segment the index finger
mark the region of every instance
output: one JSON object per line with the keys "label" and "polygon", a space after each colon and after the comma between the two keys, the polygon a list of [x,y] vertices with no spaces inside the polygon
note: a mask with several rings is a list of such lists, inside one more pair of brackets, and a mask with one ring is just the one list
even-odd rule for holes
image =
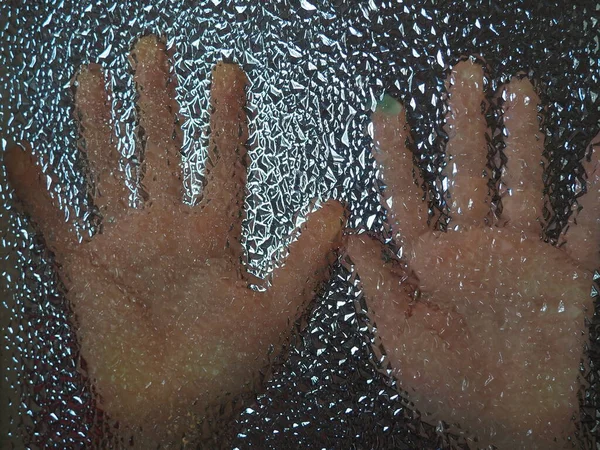
{"label": "index finger", "polygon": [[428,209],[424,201],[424,190],[417,184],[420,179],[419,170],[413,163],[413,154],[409,147],[410,137],[410,132],[406,117],[404,106],[396,100],[386,95],[380,103],[372,117],[373,123],[374,140],[373,153],[376,160],[382,167],[385,188],[383,193],[385,206],[391,214],[389,220],[394,236],[398,243],[402,242],[402,251],[410,257],[410,248],[419,235],[427,230]]}

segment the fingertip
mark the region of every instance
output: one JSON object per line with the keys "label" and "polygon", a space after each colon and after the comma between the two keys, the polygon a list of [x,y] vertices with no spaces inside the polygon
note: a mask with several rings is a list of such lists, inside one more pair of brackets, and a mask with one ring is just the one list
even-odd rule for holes
{"label": "fingertip", "polygon": [[22,202],[34,200],[37,196],[32,193],[40,183],[42,176],[41,168],[40,168],[31,152],[18,146],[11,146],[6,151],[4,155],[4,161],[7,173],[9,183],[15,191],[16,197]]}
{"label": "fingertip", "polygon": [[106,84],[101,65],[92,63],[81,67],[76,77],[76,104],[79,110],[79,114],[84,116],[81,118],[86,121],[86,125],[93,127],[108,127],[110,118],[110,109],[105,88]]}
{"label": "fingertip", "polygon": [[290,256],[294,252],[302,254],[302,258],[308,263],[317,266],[329,263],[324,257],[330,256],[330,253],[340,247],[342,238],[342,232],[345,226],[347,215],[346,209],[339,201],[333,200],[329,200],[322,204],[320,208],[308,215],[307,220],[300,230],[299,239],[290,246]]}
{"label": "fingertip", "polygon": [[[138,89],[141,94],[145,95],[150,102],[157,104],[157,106],[168,106],[174,97],[175,87],[170,74],[170,66],[169,53],[165,43],[162,39],[155,35],[148,35],[139,38],[131,49],[130,58],[135,74],[135,80],[138,85]],[[171,95],[168,97],[164,96],[165,92]]]}
{"label": "fingertip", "polygon": [[23,159],[24,151],[16,146],[9,146],[4,153],[3,158],[10,184],[14,184],[19,175],[23,174],[25,170],[25,165]]}
{"label": "fingertip", "polygon": [[234,106],[240,107],[245,105],[246,101],[245,89],[249,82],[246,74],[238,64],[228,63],[221,61],[213,67],[211,93],[211,100],[216,112],[226,112]]}
{"label": "fingertip", "polygon": [[323,235],[327,240],[329,242],[334,243],[338,242],[341,237],[342,230],[344,229],[347,219],[347,209],[342,203],[336,200],[328,200],[316,211],[309,216],[309,220],[310,220],[321,225],[325,231]]}

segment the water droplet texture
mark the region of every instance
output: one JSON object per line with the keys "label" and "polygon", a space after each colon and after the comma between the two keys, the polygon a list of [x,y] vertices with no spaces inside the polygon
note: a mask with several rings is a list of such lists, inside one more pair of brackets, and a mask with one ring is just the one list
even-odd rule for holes
{"label": "water droplet texture", "polygon": [[[410,130],[408,144],[417,162],[428,204],[424,212],[441,229],[449,228],[452,183],[446,177],[453,172],[446,164],[448,94],[445,83],[448,68],[471,54],[485,61],[485,117],[490,130],[486,140],[490,157],[501,160],[506,140],[496,89],[521,72],[535,80],[543,115],[546,204],[541,208],[547,240],[557,243],[571,216],[573,200],[586,181],[582,157],[599,128],[598,7],[588,2],[546,2],[535,7],[522,2],[468,2],[409,1],[402,3],[375,0],[358,4],[335,1],[263,2],[240,1],[234,4],[217,1],[179,2],[133,0],[103,3],[63,1],[4,3],[0,6],[0,144],[3,150],[18,144],[32,148],[41,164],[48,190],[82,242],[97,232],[99,205],[93,204],[79,154],[82,122],[74,114],[76,79],[82,66],[98,64],[107,94],[106,126],[114,133],[115,169],[124,179],[123,203],[140,208],[146,200],[142,151],[147,147],[130,51],[139,37],[150,33],[167,38],[179,110],[183,193],[188,204],[201,202],[210,159],[210,73],[222,59],[240,64],[248,78],[249,164],[242,239],[243,257],[250,274],[264,278],[285,255],[294,231],[312,207],[312,198],[341,200],[349,206],[349,228],[368,230],[389,237],[400,230],[386,224],[386,209],[369,131],[372,111],[386,92],[401,100]],[[374,333],[365,310],[365,300],[350,270],[338,266],[323,297],[301,324],[286,353],[288,361],[277,363],[265,393],[224,432],[240,448],[253,443],[280,449],[290,442],[331,446],[360,441],[365,447],[434,448],[467,444],[452,434],[436,434],[435,427],[420,422],[406,406],[408,401],[378,369],[386,365],[382,351],[370,348]],[[16,212],[14,195],[3,168],[0,183],[2,246],[3,311],[4,383],[1,401],[10,405],[8,441],[39,448],[126,446],[96,405],[63,290],[43,241],[25,217]],[[582,374],[591,383],[582,400],[582,440],[597,432],[598,320],[592,319],[590,360]],[[491,164],[490,177],[500,180],[502,164]],[[537,305],[553,314],[559,305]],[[501,206],[499,197],[489,200]]]}

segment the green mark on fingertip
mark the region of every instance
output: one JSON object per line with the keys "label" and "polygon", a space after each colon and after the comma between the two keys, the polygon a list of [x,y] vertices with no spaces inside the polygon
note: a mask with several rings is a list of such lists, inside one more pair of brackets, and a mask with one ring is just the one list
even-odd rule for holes
{"label": "green mark on fingertip", "polygon": [[383,98],[377,105],[377,110],[389,115],[395,115],[399,114],[402,110],[402,104],[397,100],[391,96],[386,93]]}

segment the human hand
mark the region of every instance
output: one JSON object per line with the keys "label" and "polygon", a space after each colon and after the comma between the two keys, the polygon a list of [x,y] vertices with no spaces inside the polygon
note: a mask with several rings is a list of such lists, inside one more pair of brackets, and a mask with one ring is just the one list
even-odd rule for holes
{"label": "human hand", "polygon": [[36,158],[15,147],[5,156],[10,181],[24,210],[38,227],[54,257],[77,323],[77,335],[89,377],[99,395],[101,408],[128,430],[134,430],[135,443],[139,448],[179,440],[182,432],[194,419],[187,415],[194,404],[200,415],[202,408],[228,393],[235,395],[249,388],[259,371],[266,365],[269,347],[277,345],[301,306],[311,299],[320,282],[324,280],[340,237],[345,212],[339,203],[327,203],[310,217],[298,241],[292,244],[285,266],[276,271],[270,289],[263,293],[248,288],[240,262],[242,255],[240,239],[246,168],[245,75],[236,65],[220,64],[214,69],[212,89],[211,148],[207,181],[200,204],[191,207],[182,203],[178,134],[174,126],[173,87],[168,81],[168,64],[164,48],[152,37],[140,39],[132,55],[139,92],[140,124],[144,134],[142,187],[146,194],[142,209],[129,208],[123,174],[119,170],[119,155],[113,145],[103,78],[98,66],[85,67],[77,78],[76,105],[82,132],[81,159],[88,162],[87,176],[93,201],[101,217],[101,229],[90,239],[79,243],[47,191],[47,179]]}
{"label": "human hand", "polygon": [[375,157],[382,166],[393,233],[404,252],[402,261],[378,241],[361,235],[350,236],[347,249],[362,283],[370,313],[395,375],[427,422],[454,424],[449,430],[477,440],[476,448],[493,444],[500,448],[563,448],[578,412],[579,366],[587,333],[583,315],[593,306],[590,297],[592,272],[599,264],[597,223],[600,217],[600,176],[597,151],[584,164],[587,175],[587,194],[578,201],[582,212],[573,215],[563,248],[553,247],[541,240],[539,219],[543,207],[542,154],[544,141],[539,131],[538,98],[529,80],[515,78],[499,92],[504,101],[505,148],[499,191],[502,196],[502,213],[497,217],[491,214],[488,184],[485,118],[481,113],[485,101],[481,66],[468,61],[456,64],[449,81],[449,113],[446,125],[450,138],[447,148],[448,203],[452,219],[446,233],[427,229],[428,211],[423,201],[423,192],[413,179],[413,156],[407,146],[409,132],[401,104],[388,100],[387,111],[378,110],[374,116]]}

